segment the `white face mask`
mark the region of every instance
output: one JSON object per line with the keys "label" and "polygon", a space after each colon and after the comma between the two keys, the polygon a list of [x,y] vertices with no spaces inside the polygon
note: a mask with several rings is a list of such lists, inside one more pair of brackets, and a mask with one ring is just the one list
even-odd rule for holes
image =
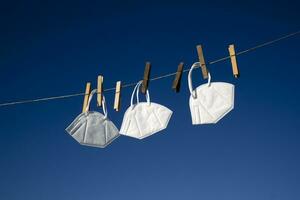
{"label": "white face mask", "polygon": [[[147,102],[140,103],[138,93],[139,95],[139,88],[142,82],[139,82],[135,87],[132,94],[131,99],[131,106],[127,110],[124,115],[124,116],[120,132],[120,134],[140,139],[142,139],[162,130],[166,128],[171,117],[172,111],[165,107],[161,105],[151,102],[150,101],[149,91],[147,90],[146,98]],[[135,93],[136,90],[137,104],[133,104],[133,100]]]}
{"label": "white face mask", "polygon": [[194,63],[191,68],[188,75],[188,81],[189,89],[191,94],[189,102],[192,119],[192,122],[194,125],[199,124],[203,124],[216,123],[234,108],[234,85],[228,83],[222,82],[211,82],[211,77],[208,72],[208,84],[203,84],[198,87],[194,90],[192,84],[192,72],[195,66],[200,66],[199,63]]}
{"label": "white face mask", "polygon": [[79,115],[65,130],[77,141],[81,144],[84,145],[97,147],[104,148],[119,136],[119,131],[115,126],[107,117],[107,113],[105,99],[103,95],[102,107],[104,115],[98,112],[94,111],[88,111],[91,100],[93,95],[98,90],[93,90],[90,95],[87,107],[85,112]]}

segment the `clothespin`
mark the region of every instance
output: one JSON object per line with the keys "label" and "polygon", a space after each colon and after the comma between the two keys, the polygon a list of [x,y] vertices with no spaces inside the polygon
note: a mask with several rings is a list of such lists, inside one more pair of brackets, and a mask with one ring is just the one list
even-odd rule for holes
{"label": "clothespin", "polygon": [[103,85],[104,77],[100,75],[98,76],[97,85],[97,106],[100,107],[102,106],[102,101]]}
{"label": "clothespin", "polygon": [[151,67],[151,63],[150,62],[146,62],[146,64],[144,72],[144,76],[142,84],[141,92],[144,94],[146,94],[146,92],[148,88],[150,76]]}
{"label": "clothespin", "polygon": [[205,61],[203,53],[202,47],[201,45],[197,45],[197,51],[200,64],[202,72],[202,75],[204,79],[207,79],[208,77],[208,72]]}
{"label": "clothespin", "polygon": [[228,48],[231,60],[233,74],[235,78],[238,78],[239,76],[239,69],[238,69],[236,57],[234,45],[232,44],[231,46],[230,44]]}
{"label": "clothespin", "polygon": [[181,80],[183,69],[184,64],[182,61],[178,66],[177,72],[175,76],[175,78],[173,82],[172,88],[177,94],[180,90]]}
{"label": "clothespin", "polygon": [[117,111],[119,111],[120,107],[121,91],[121,81],[118,81],[116,84],[115,96],[114,105],[114,109]]}
{"label": "clothespin", "polygon": [[91,90],[90,92],[91,88],[91,84],[89,81],[86,85],[85,93],[84,98],[83,107],[82,112],[85,112],[86,110],[86,109],[88,102],[89,97]]}

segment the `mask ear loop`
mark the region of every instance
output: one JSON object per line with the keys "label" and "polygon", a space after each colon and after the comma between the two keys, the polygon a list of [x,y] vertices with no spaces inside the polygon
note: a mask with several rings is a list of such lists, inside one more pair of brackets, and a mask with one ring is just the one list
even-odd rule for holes
{"label": "mask ear loop", "polygon": [[[138,104],[139,102],[139,95],[140,87],[142,83],[142,81],[141,81],[137,88],[136,93],[137,99]],[[150,105],[150,98],[149,91],[147,88],[146,95],[146,100],[148,105]]]}
{"label": "mask ear loop", "polygon": [[103,94],[102,103],[102,107],[103,111],[105,120],[106,119],[108,114],[107,111],[106,103],[104,95]]}
{"label": "mask ear loop", "polygon": [[[193,89],[192,80],[192,71],[193,71],[195,67],[200,67],[200,63],[199,62],[195,62],[191,67],[188,74],[188,85],[190,92],[190,93],[194,99],[197,98],[196,93]],[[207,82],[208,88],[211,84],[211,76],[209,72],[208,73],[208,84]]]}
{"label": "mask ear loop", "polygon": [[[134,105],[133,102],[134,96],[136,93],[137,103],[141,102],[139,100],[139,90],[140,86],[142,83],[142,81],[139,81],[134,88],[134,89],[131,96],[131,105],[132,109]],[[148,104],[149,106],[150,104],[150,97],[148,89],[146,92],[146,100]]]}
{"label": "mask ear loop", "polygon": [[[131,107],[133,107],[133,99],[136,91],[139,86],[142,82],[143,81],[139,81],[134,88],[131,96]],[[137,95],[137,103],[139,103],[139,99]]]}
{"label": "mask ear loop", "polygon": [[[93,96],[97,91],[97,89],[95,89],[91,91],[89,98],[88,103],[86,107],[85,113],[87,113],[89,110],[90,104]],[[107,116],[107,110],[106,103],[104,95],[103,94],[102,105],[103,113],[106,120]]]}
{"label": "mask ear loop", "polygon": [[207,86],[210,87],[211,85],[211,76],[209,72],[208,73],[208,81]]}
{"label": "mask ear loop", "polygon": [[86,112],[90,111],[89,110],[90,104],[93,96],[96,92],[98,90],[95,89],[93,90],[92,90],[89,96],[88,103],[86,107],[85,113]]}
{"label": "mask ear loop", "polygon": [[193,64],[190,69],[188,75],[188,86],[190,91],[190,95],[191,94],[193,98],[196,98],[196,94],[194,90],[193,92],[192,77],[192,73],[193,69],[197,66],[200,66],[200,64],[201,63],[197,62]]}

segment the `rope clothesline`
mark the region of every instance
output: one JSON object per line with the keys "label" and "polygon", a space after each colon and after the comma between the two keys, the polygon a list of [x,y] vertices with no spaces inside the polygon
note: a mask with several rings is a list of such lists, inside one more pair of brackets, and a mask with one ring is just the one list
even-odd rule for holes
{"label": "rope clothesline", "polygon": [[[19,104],[25,104],[37,102],[53,100],[60,99],[69,98],[79,96],[83,96],[86,94],[83,92],[81,93],[75,93],[73,94],[56,96],[48,97],[34,99],[26,100],[13,101],[4,103],[0,103],[0,107],[9,106]],[[235,56],[238,56],[255,50],[275,43],[285,39],[290,38],[299,34],[300,34],[300,30],[283,36],[263,43],[247,49],[236,53]],[[175,73],[171,73],[155,77],[150,79],[149,81],[154,81],[176,75],[177,72],[173,72]],[[207,63],[206,65],[211,65],[227,60],[231,58],[231,56],[226,56],[213,61]],[[131,87],[135,86],[138,83],[136,82],[126,84],[122,85],[122,88]],[[114,91],[116,87],[114,87],[110,88],[104,89],[105,93],[107,91]],[[189,71],[189,69],[184,69],[183,72],[184,73]],[[194,68],[198,68],[201,66],[198,66]]]}

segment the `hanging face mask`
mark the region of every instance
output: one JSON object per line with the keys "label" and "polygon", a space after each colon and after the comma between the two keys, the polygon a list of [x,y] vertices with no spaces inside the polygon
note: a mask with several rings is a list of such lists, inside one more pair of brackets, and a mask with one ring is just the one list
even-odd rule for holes
{"label": "hanging face mask", "polygon": [[228,83],[222,82],[211,82],[211,77],[208,72],[208,84],[203,84],[198,87],[194,90],[192,84],[192,71],[196,66],[200,67],[199,63],[194,63],[191,68],[188,75],[188,81],[189,89],[191,94],[189,102],[192,119],[192,122],[194,125],[199,124],[203,124],[216,123],[234,108],[234,85]]}
{"label": "hanging face mask", "polygon": [[[165,107],[161,105],[151,102],[150,101],[149,91],[147,90],[146,94],[146,98],[147,102],[139,102],[139,90],[141,83],[140,81],[135,87],[132,94],[131,99],[131,106],[127,110],[124,115],[124,116],[120,132],[120,134],[140,139],[142,139],[162,130],[166,128],[171,117],[172,111]],[[137,104],[133,104],[133,99],[136,91]]]}
{"label": "hanging face mask", "polygon": [[90,95],[87,107],[85,112],[81,114],[67,127],[66,131],[77,141],[81,144],[84,145],[103,148],[109,144],[115,139],[119,136],[119,131],[115,126],[107,117],[107,112],[105,99],[103,95],[102,106],[104,115],[98,112],[94,111],[89,111],[90,102],[91,102],[93,94],[98,90],[93,90]]}

